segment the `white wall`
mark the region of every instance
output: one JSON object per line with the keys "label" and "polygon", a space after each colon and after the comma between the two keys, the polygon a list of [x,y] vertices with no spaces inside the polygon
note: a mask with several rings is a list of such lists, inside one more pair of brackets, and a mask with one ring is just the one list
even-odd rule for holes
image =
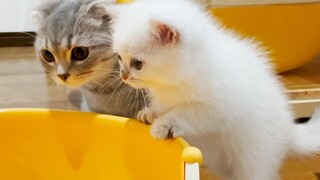
{"label": "white wall", "polygon": [[305,3],[316,2],[320,2],[320,0],[201,0],[203,1],[207,1],[208,4],[213,6],[217,6],[240,5],[248,5],[265,4],[277,4],[294,3]]}
{"label": "white wall", "polygon": [[[38,4],[43,0],[0,0],[0,32],[12,32],[29,31],[33,31],[34,29],[32,21],[30,19],[30,13],[34,8]],[[319,2],[320,0],[197,0],[200,1],[206,2],[213,6],[236,5],[253,4],[276,3],[284,3],[307,2]]]}
{"label": "white wall", "polygon": [[30,13],[35,7],[35,6],[41,2],[41,0],[0,0],[0,32],[11,32],[30,31],[34,31],[33,24],[30,19]]}

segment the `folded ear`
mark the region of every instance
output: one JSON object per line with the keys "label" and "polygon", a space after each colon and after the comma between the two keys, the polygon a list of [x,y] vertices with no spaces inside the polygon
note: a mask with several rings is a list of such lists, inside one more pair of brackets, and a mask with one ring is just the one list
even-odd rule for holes
{"label": "folded ear", "polygon": [[106,4],[100,1],[96,1],[92,3],[88,6],[87,12],[87,16],[88,15],[93,18],[97,19],[110,20],[111,18],[106,5],[104,5]]}
{"label": "folded ear", "polygon": [[154,39],[159,43],[162,45],[169,45],[169,44],[173,45],[177,44],[178,40],[179,40],[178,33],[175,29],[166,24],[163,23],[159,21],[154,20],[150,20],[149,23],[150,29]]}
{"label": "folded ear", "polygon": [[51,0],[49,1],[44,1],[38,4],[38,6],[29,14],[30,18],[33,22],[35,25],[39,27],[46,17],[48,17],[52,11],[54,9],[64,0]]}
{"label": "folded ear", "polygon": [[43,19],[43,14],[42,16],[41,12],[37,11],[33,11],[30,13],[30,17],[33,22],[34,23],[38,25],[40,24]]}

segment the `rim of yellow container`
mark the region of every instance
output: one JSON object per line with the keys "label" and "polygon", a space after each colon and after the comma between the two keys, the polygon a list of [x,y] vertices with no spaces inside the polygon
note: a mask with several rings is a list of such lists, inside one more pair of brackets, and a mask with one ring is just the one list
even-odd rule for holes
{"label": "rim of yellow container", "polygon": [[[48,113],[52,112],[59,113],[64,113],[85,114],[100,117],[106,119],[111,119],[116,122],[123,123],[130,121],[138,121],[128,118],[105,114],[100,114],[89,112],[82,112],[67,110],[50,109],[40,108],[2,108],[4,109],[0,109],[0,113]],[[183,150],[181,156],[182,156],[182,160],[187,163],[197,163],[201,164],[203,159],[202,160],[202,155],[200,150],[198,148],[190,146],[190,144],[182,138],[179,137],[174,140],[178,143],[183,147]]]}

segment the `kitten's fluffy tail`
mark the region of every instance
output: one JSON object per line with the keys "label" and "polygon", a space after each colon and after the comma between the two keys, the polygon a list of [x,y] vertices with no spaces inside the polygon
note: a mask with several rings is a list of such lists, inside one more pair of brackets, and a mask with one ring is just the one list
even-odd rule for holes
{"label": "kitten's fluffy tail", "polygon": [[294,134],[293,148],[294,152],[295,152],[302,155],[311,155],[315,153],[319,153],[320,151],[320,109],[317,109],[314,113],[309,121],[305,123],[301,124],[295,125],[295,132],[294,130],[295,136]]}

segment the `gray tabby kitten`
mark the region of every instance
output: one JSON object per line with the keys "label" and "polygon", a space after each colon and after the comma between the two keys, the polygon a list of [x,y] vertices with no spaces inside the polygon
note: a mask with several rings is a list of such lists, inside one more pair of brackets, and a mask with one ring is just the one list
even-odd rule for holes
{"label": "gray tabby kitten", "polygon": [[91,111],[135,118],[137,113],[146,103],[145,95],[143,91],[135,90],[123,83],[119,77],[119,68],[117,56],[112,50],[111,45],[111,31],[110,26],[112,18],[115,15],[107,11],[109,7],[107,3],[102,1],[78,0],[56,0],[42,4],[32,15],[37,24],[37,35],[35,45],[36,53],[44,67],[47,74],[57,83],[71,87],[80,88],[83,95],[82,110]]}

